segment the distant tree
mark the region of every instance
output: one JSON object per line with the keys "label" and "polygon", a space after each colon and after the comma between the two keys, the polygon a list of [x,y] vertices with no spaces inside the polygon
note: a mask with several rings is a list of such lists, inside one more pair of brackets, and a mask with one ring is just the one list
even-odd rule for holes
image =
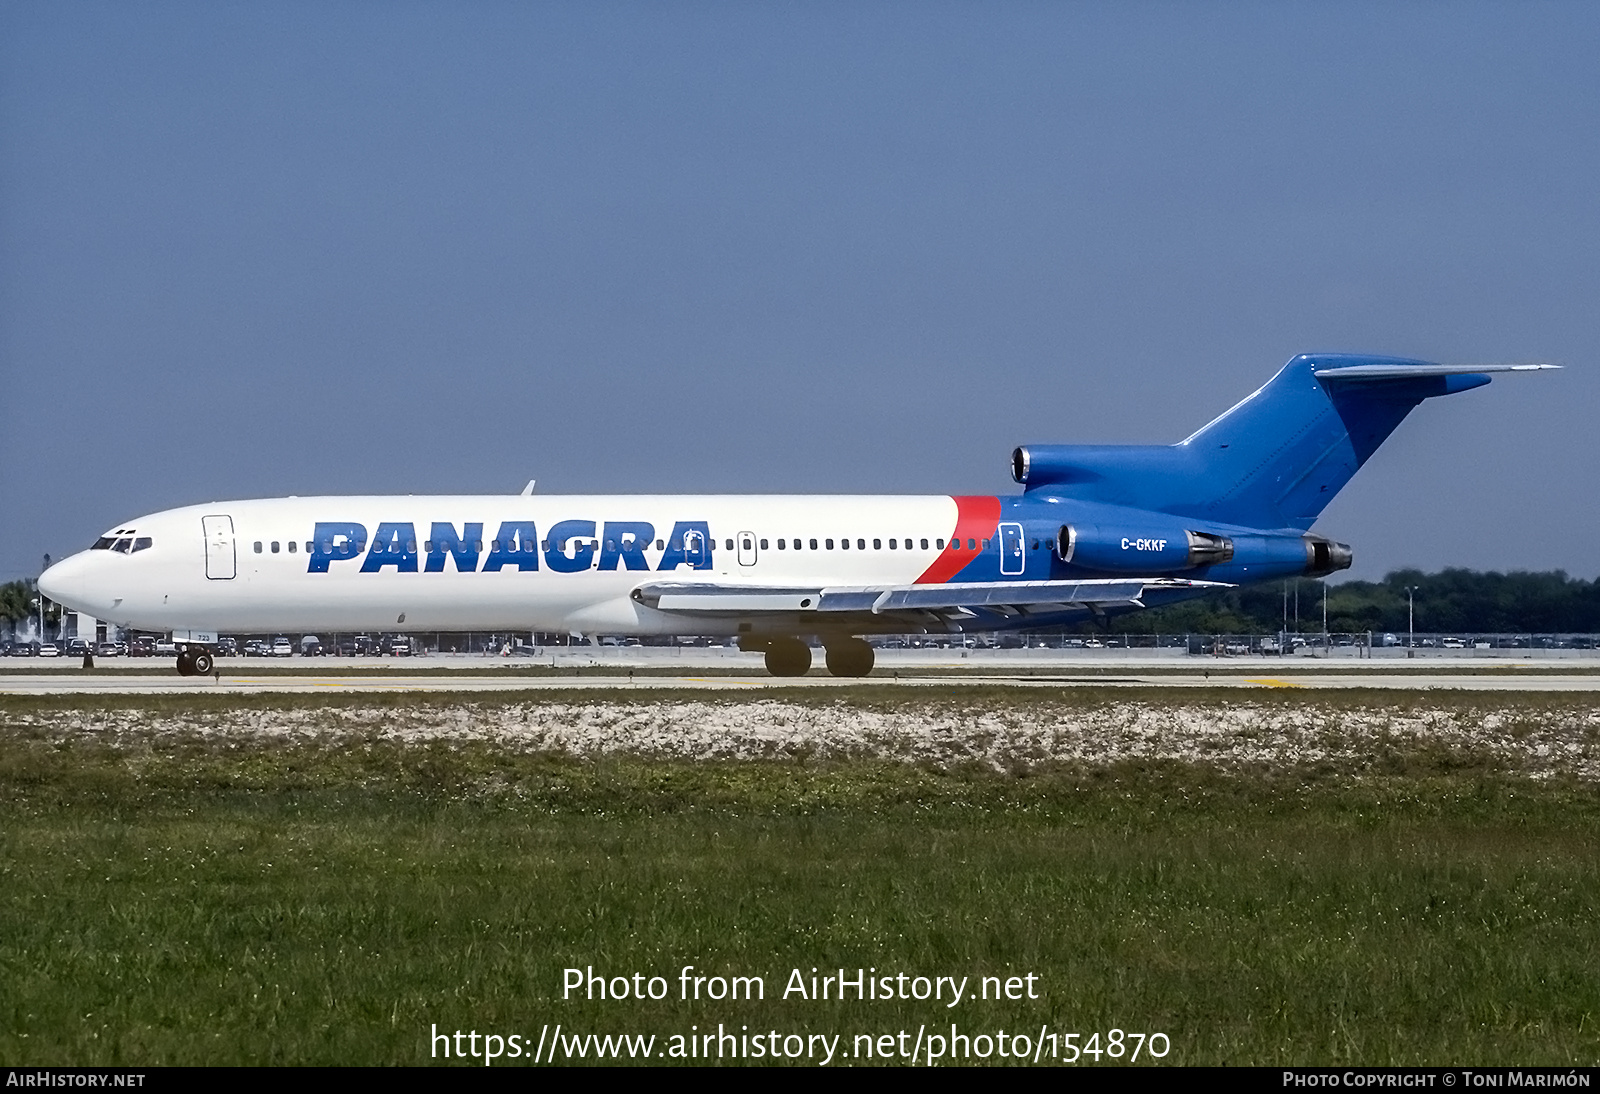
{"label": "distant tree", "polygon": [[[1451,568],[1435,574],[1409,569],[1391,572],[1380,581],[1351,581],[1327,585],[1328,628],[1331,633],[1404,632],[1407,626],[1407,586],[1415,586],[1415,630],[1427,633],[1600,633],[1600,582],[1569,578],[1564,572],[1481,572]],[[1123,633],[1267,634],[1276,632],[1284,623],[1284,590],[1299,591],[1299,631],[1321,633],[1323,581],[1305,579],[1221,591],[1184,603],[1118,618],[1111,629]]]}
{"label": "distant tree", "polygon": [[34,615],[36,610],[31,606],[35,595],[32,581],[12,581],[0,585],[0,620],[4,620],[14,625]]}

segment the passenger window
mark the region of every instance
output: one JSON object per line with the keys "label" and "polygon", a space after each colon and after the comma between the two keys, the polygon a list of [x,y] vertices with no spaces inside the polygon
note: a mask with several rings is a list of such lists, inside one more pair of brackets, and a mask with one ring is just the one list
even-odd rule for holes
{"label": "passenger window", "polygon": [[480,539],[473,542],[473,550],[476,552],[481,552],[483,548],[483,543]]}
{"label": "passenger window", "polygon": [[153,542],[151,537],[141,537],[134,540],[133,549],[135,553],[151,547]]}
{"label": "passenger window", "polygon": [[986,538],[982,540],[982,548],[985,552],[989,549],[989,540]]}
{"label": "passenger window", "polygon": [[263,549],[263,545],[261,541],[255,541],[253,545],[254,553],[262,553]]}
{"label": "passenger window", "polygon": [[313,541],[306,541],[305,548],[306,552],[309,553],[313,552],[314,548]]}
{"label": "passenger window", "polygon": [[759,545],[761,550],[766,550],[768,547],[768,540],[763,538],[760,541]]}
{"label": "passenger window", "polygon": [[279,541],[272,541],[270,547],[272,553],[280,553],[280,545]]}
{"label": "passenger window", "polygon": [[433,541],[424,541],[424,552],[431,554],[433,551]]}
{"label": "passenger window", "polygon": [[[416,554],[416,541],[412,540],[407,540],[405,543],[405,550],[407,554]],[[293,549],[293,545],[291,544],[291,550]]]}
{"label": "passenger window", "polygon": [[1031,542],[1031,550],[1038,550],[1040,545],[1039,541],[1036,539]]}
{"label": "passenger window", "polygon": [[974,538],[967,538],[967,550],[971,551],[976,549],[976,544]]}
{"label": "passenger window", "polygon": [[892,537],[889,541],[889,549],[892,550],[898,549],[896,548],[897,540]]}
{"label": "passenger window", "polygon": [[825,539],[825,546],[828,551],[834,549],[834,542],[831,538],[829,539]]}
{"label": "passenger window", "polygon": [[777,541],[777,550],[785,550],[785,539],[779,538]]}
{"label": "passenger window", "polygon": [[[841,540],[841,550],[848,550],[850,547],[850,541],[848,538]],[[831,540],[829,545],[831,548]]]}
{"label": "passenger window", "polygon": [[[812,550],[818,550],[818,541],[815,539],[810,539],[809,544],[809,548]],[[831,548],[831,542],[830,545]]]}
{"label": "passenger window", "polygon": [[734,542],[731,538],[726,540],[726,550],[734,550]]}
{"label": "passenger window", "polygon": [[857,541],[857,549],[864,550],[865,548],[865,540],[858,537]]}
{"label": "passenger window", "polygon": [[882,550],[882,543],[881,539],[874,538],[873,543],[873,550]]}
{"label": "passenger window", "polygon": [[287,544],[288,553],[296,553],[297,549],[297,541],[289,541]]}

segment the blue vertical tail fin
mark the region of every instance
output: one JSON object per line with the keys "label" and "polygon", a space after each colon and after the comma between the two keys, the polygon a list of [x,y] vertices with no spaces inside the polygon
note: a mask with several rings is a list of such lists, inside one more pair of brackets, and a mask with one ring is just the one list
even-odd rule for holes
{"label": "blue vertical tail fin", "polygon": [[1148,509],[1255,528],[1308,529],[1332,499],[1417,404],[1428,398],[1467,390],[1490,383],[1489,372],[1554,366],[1452,366],[1399,358],[1322,354],[1296,356],[1261,388],[1180,443],[1172,446],[1025,446],[1013,454],[1013,475],[1030,491]]}

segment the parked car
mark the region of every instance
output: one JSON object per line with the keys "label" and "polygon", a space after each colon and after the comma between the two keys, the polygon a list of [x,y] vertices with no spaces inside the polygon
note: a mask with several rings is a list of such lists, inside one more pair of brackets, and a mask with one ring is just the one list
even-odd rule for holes
{"label": "parked car", "polygon": [[128,652],[130,656],[143,657],[154,656],[157,651],[157,639],[151,635],[136,635],[130,642]]}
{"label": "parked car", "polygon": [[113,657],[120,656],[122,651],[119,648],[117,642],[101,642],[96,649],[96,655],[104,657]]}
{"label": "parked car", "polygon": [[216,656],[237,656],[239,651],[238,643],[236,639],[229,637],[223,637],[218,640],[215,649]]}
{"label": "parked car", "polygon": [[293,656],[294,652],[292,643],[285,636],[279,636],[273,640],[270,651],[270,655],[274,657],[288,657]]}
{"label": "parked car", "polygon": [[61,649],[57,644],[50,642],[44,642],[39,645],[37,655],[41,657],[57,657],[61,655]]}

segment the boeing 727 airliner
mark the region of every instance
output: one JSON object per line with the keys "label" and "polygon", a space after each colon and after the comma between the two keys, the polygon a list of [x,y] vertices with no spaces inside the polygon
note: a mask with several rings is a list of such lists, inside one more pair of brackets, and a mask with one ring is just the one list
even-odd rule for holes
{"label": "boeing 727 airliner", "polygon": [[217,634],[319,630],[492,631],[736,636],[742,649],[761,650],[773,675],[802,676],[811,666],[810,638],[819,638],[834,676],[865,676],[874,664],[866,634],[1049,628],[1175,602],[1216,588],[1299,575],[1322,576],[1351,565],[1351,548],[1308,531],[1326,505],[1420,401],[1488,384],[1489,373],[1552,368],[1547,365],[1449,365],[1382,357],[1302,354],[1263,387],[1180,443],[1166,446],[1024,445],[1012,453],[1012,475],[1024,490],[1017,496],[484,496],[314,497],[208,503],[127,520],[41,576],[40,590],[54,601],[123,626],[172,633],[182,674],[208,673]]}

